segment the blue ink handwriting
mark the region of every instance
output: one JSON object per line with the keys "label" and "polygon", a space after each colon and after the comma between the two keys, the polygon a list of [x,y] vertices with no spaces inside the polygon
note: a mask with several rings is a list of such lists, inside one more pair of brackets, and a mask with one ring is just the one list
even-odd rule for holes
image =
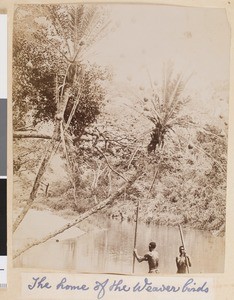
{"label": "blue ink handwriting", "polygon": [[207,285],[207,282],[204,282],[203,285],[199,286],[197,286],[197,285],[193,278],[189,278],[191,279],[188,279],[186,283],[184,285],[182,289],[182,292],[202,292],[207,293],[209,292],[209,288],[205,285]]}
{"label": "blue ink handwriting", "polygon": [[62,279],[58,285],[57,283],[56,289],[58,290],[60,289],[65,290],[63,289],[68,290],[76,290],[85,291],[89,290],[89,287],[88,286],[84,284],[80,285],[70,285],[66,284],[65,286],[66,281],[67,283],[67,278],[65,277],[63,278]]}
{"label": "blue ink handwriting", "polygon": [[145,290],[145,291],[150,292],[178,292],[180,289],[180,287],[176,287],[172,285],[166,285],[162,284],[161,286],[152,286],[152,282],[149,281],[147,277],[146,279],[145,277],[144,282],[142,285],[139,281],[133,288],[133,292],[141,292]]}
{"label": "blue ink handwriting", "polygon": [[209,286],[207,281],[202,281],[196,282],[194,278],[186,278],[181,282],[180,280],[180,285],[167,284],[166,278],[163,282],[161,278],[158,283],[156,278],[151,279],[146,277],[140,281],[139,279],[132,285],[127,284],[122,278],[118,279],[113,279],[107,278],[102,281],[96,281],[91,285],[89,286],[82,282],[78,284],[73,285],[69,283],[67,277],[60,278],[60,281],[53,286],[49,281],[46,276],[35,276],[30,279],[32,280],[27,286],[28,290],[38,289],[46,291],[47,290],[53,288],[59,291],[76,291],[84,293],[92,288],[96,293],[96,299],[100,300],[105,297],[108,292],[121,292],[126,294],[130,292],[137,293],[145,292],[154,293],[171,293],[171,294],[180,292],[181,293],[209,293]]}
{"label": "blue ink handwriting", "polygon": [[48,283],[50,282],[45,282],[46,278],[47,280],[46,276],[45,276],[41,278],[39,277],[35,277],[37,278],[33,277],[32,280],[34,281],[33,284],[29,284],[28,287],[31,291],[32,290],[35,288],[46,289],[50,289],[52,286]]}
{"label": "blue ink handwriting", "polygon": [[99,291],[97,295],[97,299],[100,299],[104,297],[105,295],[105,288],[107,284],[109,281],[109,279],[107,279],[103,282],[96,281],[95,284],[94,289],[95,291]]}
{"label": "blue ink handwriting", "polygon": [[113,283],[109,288],[109,290],[112,291],[117,291],[121,292],[122,291],[126,292],[130,291],[131,288],[126,285],[121,285],[123,284],[123,280],[122,279],[118,281],[116,280],[115,279]]}

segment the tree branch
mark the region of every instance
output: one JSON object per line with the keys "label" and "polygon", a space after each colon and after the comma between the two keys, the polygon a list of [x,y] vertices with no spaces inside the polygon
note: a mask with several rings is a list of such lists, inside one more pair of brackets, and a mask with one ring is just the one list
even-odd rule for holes
{"label": "tree branch", "polygon": [[102,150],[97,146],[94,147],[98,150],[98,152],[102,154],[105,159],[108,166],[111,170],[127,182],[128,181],[124,176],[119,173],[114,169],[113,168],[109,163],[107,158]]}
{"label": "tree branch", "polygon": [[21,138],[37,138],[48,139],[52,139],[52,136],[50,135],[41,134],[37,133],[27,133],[15,132],[13,133],[13,137],[14,139]]}

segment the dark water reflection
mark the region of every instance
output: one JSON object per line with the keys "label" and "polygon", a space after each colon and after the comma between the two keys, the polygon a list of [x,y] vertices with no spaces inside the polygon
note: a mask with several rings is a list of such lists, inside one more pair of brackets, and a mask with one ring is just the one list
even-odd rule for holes
{"label": "dark water reflection", "polygon": [[[56,240],[52,240],[31,249],[19,257],[15,262],[15,267],[30,267],[51,269],[74,270],[78,272],[105,273],[132,273],[132,259],[134,228],[135,224],[126,222],[121,223],[116,220],[108,220],[103,219],[99,221],[102,229],[89,232],[77,238],[56,242]],[[209,232],[188,229],[184,229],[184,238],[187,250],[191,257],[192,264],[191,273],[212,273],[224,271],[224,238],[212,236]],[[149,225],[139,223],[138,227],[137,248],[139,253],[143,255],[147,250],[149,241],[156,241],[158,250],[160,257],[160,273],[172,274],[176,273],[175,258],[178,252],[178,248],[181,244],[179,231],[178,227],[172,227]],[[147,263],[143,262],[139,264],[136,260],[135,267],[135,273],[141,274],[148,272],[148,268]]]}

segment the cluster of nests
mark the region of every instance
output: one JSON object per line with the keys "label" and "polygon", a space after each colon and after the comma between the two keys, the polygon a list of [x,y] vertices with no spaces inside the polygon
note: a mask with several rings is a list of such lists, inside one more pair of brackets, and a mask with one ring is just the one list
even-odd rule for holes
{"label": "cluster of nests", "polygon": [[[156,124],[154,129],[152,130],[150,143],[148,144],[147,149],[148,153],[154,152],[155,154],[156,147],[160,147],[163,148],[164,144],[164,139],[167,132],[171,129],[170,125],[165,125],[163,126],[159,120]],[[189,144],[188,143],[188,148],[189,150],[193,149],[193,145]]]}
{"label": "cluster of nests", "polygon": [[147,147],[148,153],[155,152],[157,146],[162,148],[164,145],[164,139],[165,135],[169,129],[169,125],[163,126],[160,121],[158,121],[155,126],[151,134],[151,140],[148,146]]}

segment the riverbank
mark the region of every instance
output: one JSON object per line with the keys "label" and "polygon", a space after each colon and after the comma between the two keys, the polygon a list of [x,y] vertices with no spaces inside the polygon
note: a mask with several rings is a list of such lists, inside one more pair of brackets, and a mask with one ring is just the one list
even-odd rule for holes
{"label": "riverbank", "polygon": [[[120,221],[126,221],[131,222],[135,221],[135,216],[137,204],[139,198],[139,221],[149,225],[178,226],[179,223],[185,228],[204,230],[208,231],[218,236],[225,236],[225,230],[224,214],[225,207],[220,207],[216,205],[212,205],[212,200],[208,206],[202,199],[198,198],[188,201],[188,198],[174,198],[166,197],[161,193],[157,193],[154,198],[145,199],[144,197],[140,197],[130,193],[127,197],[123,196],[117,199],[111,204],[97,213],[99,215]],[[36,222],[35,227],[31,229],[37,233],[42,232],[44,224],[50,224],[53,216],[61,217],[67,223],[74,219],[79,215],[93,208],[95,204],[91,198],[83,198],[79,199],[79,204],[75,204],[72,189],[63,190],[65,189],[57,184],[59,183],[55,180],[48,196],[43,195],[43,193],[39,193],[36,201],[31,208],[37,212],[37,217],[34,216],[31,209],[22,223],[33,224]],[[85,232],[97,229],[101,227],[95,214],[78,224],[78,228]],[[22,181],[18,180],[17,184],[20,185],[21,194],[17,193],[17,202],[14,202],[13,210],[18,213],[26,203],[25,200],[25,194],[29,193]],[[39,217],[41,211],[45,212],[44,217]],[[59,224],[65,224],[62,220]],[[53,228],[50,228],[49,232],[53,231]],[[103,200],[99,198],[99,202]],[[30,229],[26,228],[26,231]],[[36,237],[32,234],[31,236]]]}
{"label": "riverbank", "polygon": [[[199,207],[190,207],[191,203],[183,203],[181,200],[181,203],[172,203],[164,199],[160,199],[160,201],[157,199],[150,199],[146,200],[139,201],[139,212],[138,216],[138,220],[149,225],[178,226],[178,224],[184,225],[182,227],[208,231],[217,236],[225,236],[225,223],[221,220],[217,219],[213,220],[210,216],[212,212],[208,208],[207,210],[203,209],[201,211]],[[137,203],[128,201],[129,202],[117,202],[111,207],[106,210],[106,214],[111,218],[117,219],[121,221],[125,220],[130,221],[134,221],[136,212]]]}
{"label": "riverbank", "polygon": [[[209,211],[204,211],[198,215],[198,208],[189,208],[190,203],[187,203],[187,206],[182,203],[171,203],[164,199],[149,199],[140,201],[139,206],[139,213],[138,217],[139,221],[148,225],[160,225],[173,227],[179,224],[183,225],[184,228],[198,229],[208,231],[217,236],[225,236],[225,225],[222,221],[216,222],[206,218],[209,214]],[[53,214],[64,219],[67,222],[75,218],[79,215],[85,212],[85,209],[81,211],[77,211],[74,207],[74,201],[69,197],[51,197],[49,198],[39,198],[36,205],[33,206],[34,208],[47,211],[48,210]],[[100,216],[106,217],[117,220],[121,222],[123,221],[134,222],[137,204],[137,201],[116,201],[111,205],[96,213]],[[80,229],[86,232],[92,230],[99,229],[100,225],[95,214],[78,224]]]}

